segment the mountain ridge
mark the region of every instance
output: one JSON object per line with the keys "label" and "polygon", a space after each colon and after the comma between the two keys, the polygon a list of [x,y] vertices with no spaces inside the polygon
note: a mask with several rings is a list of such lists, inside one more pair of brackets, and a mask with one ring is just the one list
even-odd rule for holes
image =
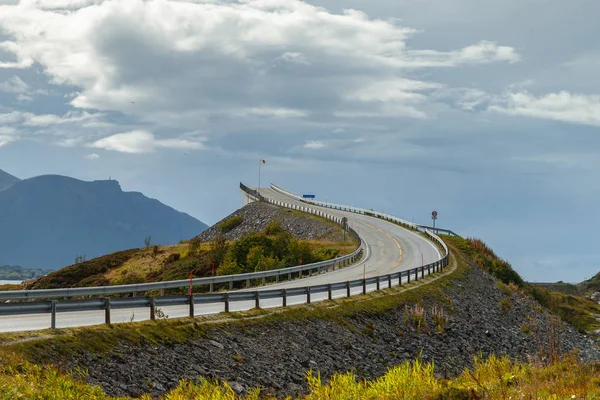
{"label": "mountain ridge", "polygon": [[117,180],[84,181],[61,175],[43,175],[13,182],[0,193],[0,264],[14,264],[29,268],[55,269],[71,263],[76,255],[94,257],[120,250],[143,246],[145,236],[151,236],[153,243],[172,244],[194,237],[207,228],[206,224],[185,213],[176,210],[139,192],[124,192]]}
{"label": "mountain ridge", "polygon": [[20,181],[20,179],[0,169],[0,191],[2,191],[8,188],[14,184]]}

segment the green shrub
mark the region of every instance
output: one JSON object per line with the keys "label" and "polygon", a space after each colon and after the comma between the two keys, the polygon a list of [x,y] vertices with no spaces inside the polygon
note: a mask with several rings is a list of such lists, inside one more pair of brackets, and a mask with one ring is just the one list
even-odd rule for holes
{"label": "green shrub", "polygon": [[223,221],[219,227],[219,231],[224,234],[230,231],[243,223],[243,217],[239,215],[237,215],[229,218]]}
{"label": "green shrub", "polygon": [[240,274],[244,272],[242,268],[233,260],[229,259],[225,259],[224,261],[217,270],[216,272],[218,276],[229,275]]}
{"label": "green shrub", "polygon": [[264,231],[264,234],[270,236],[279,234],[285,231],[279,221],[271,221],[267,226]]}
{"label": "green shrub", "polygon": [[165,265],[173,263],[179,260],[181,256],[179,253],[171,253],[167,258],[165,261]]}

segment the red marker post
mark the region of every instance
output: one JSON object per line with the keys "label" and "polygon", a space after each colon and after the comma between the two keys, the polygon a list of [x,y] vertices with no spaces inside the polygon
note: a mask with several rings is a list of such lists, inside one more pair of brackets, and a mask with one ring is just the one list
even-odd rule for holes
{"label": "red marker post", "polygon": [[192,290],[193,276],[191,272],[190,271],[190,278],[189,295],[192,296],[193,294]]}

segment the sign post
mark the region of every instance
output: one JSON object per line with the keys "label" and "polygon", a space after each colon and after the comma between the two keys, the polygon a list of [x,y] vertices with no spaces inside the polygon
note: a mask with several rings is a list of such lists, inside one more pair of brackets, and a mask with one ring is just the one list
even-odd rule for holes
{"label": "sign post", "polygon": [[434,210],[433,212],[432,210],[432,214],[433,228],[435,232],[435,224],[438,217],[438,212]]}
{"label": "sign post", "polygon": [[347,217],[343,217],[342,219],[343,231],[343,237],[344,243],[346,243],[346,239],[347,223],[348,221]]}

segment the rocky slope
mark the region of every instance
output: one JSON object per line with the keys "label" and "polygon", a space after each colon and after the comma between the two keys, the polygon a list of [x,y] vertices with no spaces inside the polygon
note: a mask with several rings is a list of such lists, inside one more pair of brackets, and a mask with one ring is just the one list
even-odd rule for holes
{"label": "rocky slope", "polygon": [[[355,371],[359,377],[371,378],[383,375],[388,367],[421,356],[424,361],[434,361],[438,376],[453,376],[472,365],[474,356],[507,355],[518,359],[545,358],[576,349],[584,361],[600,361],[600,352],[593,342],[569,326],[557,321],[529,298],[507,289],[486,273],[474,266],[461,265],[453,277],[445,277],[426,287],[401,294],[373,299],[358,305],[351,303],[332,309],[303,314],[285,313],[263,319],[204,327],[199,337],[182,343],[160,344],[142,341],[141,346],[124,341],[115,349],[103,355],[85,351],[67,363],[69,369],[83,367],[89,371],[88,381],[99,385],[110,395],[136,395],[147,392],[157,395],[175,387],[179,379],[186,378],[193,380],[206,377],[229,381],[236,392],[259,386],[267,393],[290,395],[306,392],[307,388],[303,374],[308,370],[319,371],[324,380],[336,372]],[[417,316],[422,308],[425,316],[419,328]]]}
{"label": "rocky slope", "polygon": [[284,229],[292,234],[299,239],[304,240],[321,240],[335,242],[343,240],[343,232],[337,225],[325,219],[316,217],[309,214],[299,212],[272,205],[267,203],[259,203],[255,202],[247,205],[231,214],[203,232],[198,237],[203,241],[211,241],[221,234],[221,228],[224,222],[229,220],[233,217],[242,217],[241,224],[223,234],[229,240],[237,240],[247,233],[264,231],[269,224],[274,221],[278,221]]}

